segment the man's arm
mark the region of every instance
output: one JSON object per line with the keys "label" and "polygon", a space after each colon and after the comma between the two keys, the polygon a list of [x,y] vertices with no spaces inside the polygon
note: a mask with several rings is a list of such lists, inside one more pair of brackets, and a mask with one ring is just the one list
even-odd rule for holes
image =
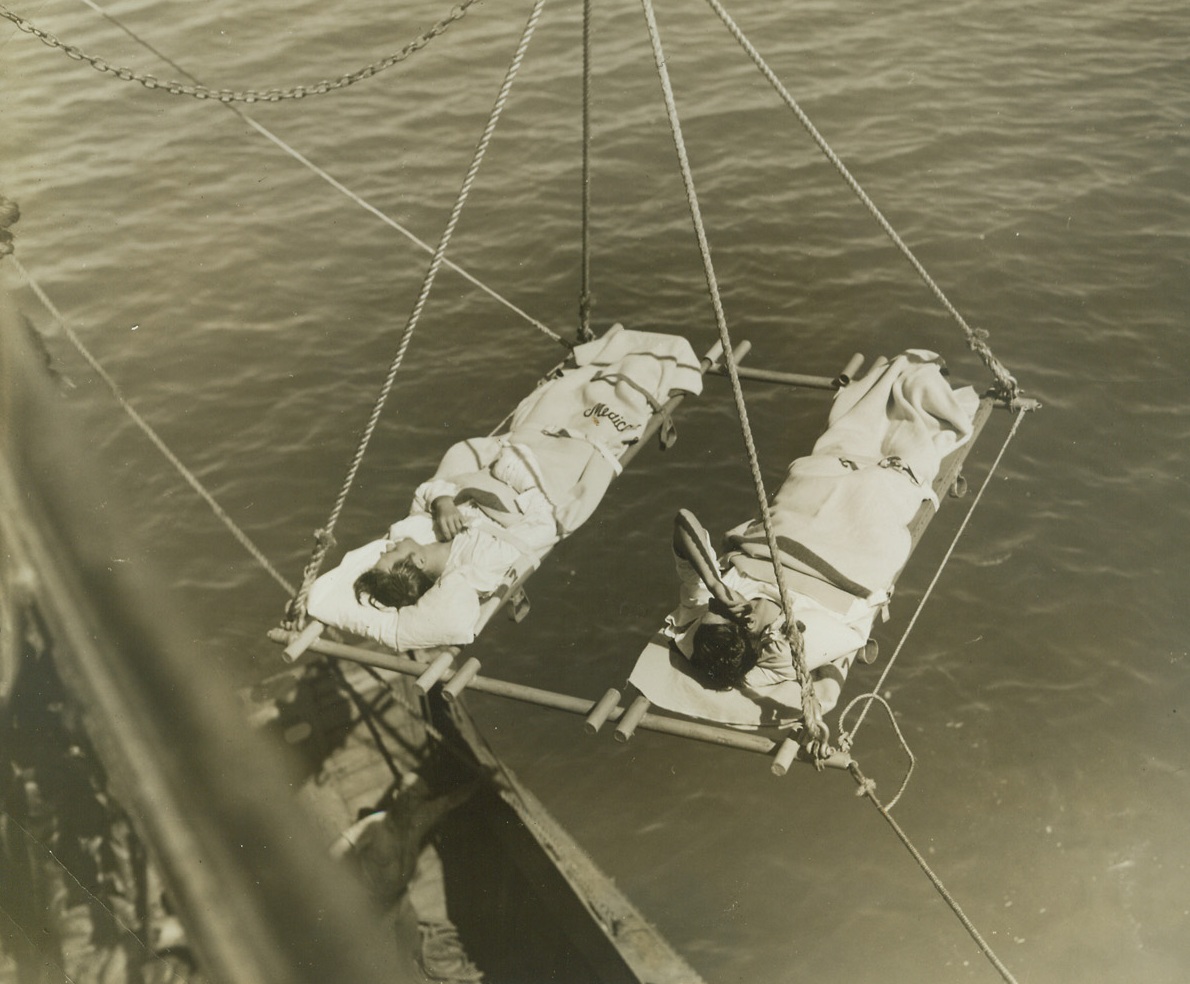
{"label": "man's arm", "polygon": [[714,599],[735,617],[741,617],[749,613],[752,605],[745,597],[724,583],[719,572],[716,560],[709,544],[709,535],[689,510],[680,509],[675,517],[673,536],[673,547],[675,555],[689,563]]}

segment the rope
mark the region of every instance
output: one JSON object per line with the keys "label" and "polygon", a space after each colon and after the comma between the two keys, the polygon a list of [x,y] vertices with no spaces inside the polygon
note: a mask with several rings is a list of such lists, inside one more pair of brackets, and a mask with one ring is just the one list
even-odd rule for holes
{"label": "rope", "polygon": [[[872,701],[876,701],[884,707],[896,735],[909,760],[909,764],[897,793],[885,808],[891,811],[906,789],[915,766],[916,759],[903,734],[888,702],[878,694],[874,692],[859,695],[850,702],[839,715],[839,726],[842,733],[839,741],[841,750],[850,753],[851,743],[845,731],[845,720],[852,707],[861,700],[866,701],[865,709]],[[871,788],[875,789],[875,783],[871,782]],[[865,792],[862,787],[858,794]]]}
{"label": "rope", "polygon": [[90,367],[104,383],[118,403],[130,418],[200,497],[204,500],[227,529],[271,577],[285,590],[292,595],[294,588],[207,490],[200,481],[171,450],[152,427],[129,402],[113,379],[93,356],[82,341],[66,322],[64,317],[40,286],[14,255],[11,261],[42,304],[52,316],[60,329]]}
{"label": "rope", "polygon": [[849,171],[827,142],[718,0],[707,0],[729,31],[786,104],[794,113],[800,123],[882,229],[909,262],[932,293],[963,331],[969,347],[981,360],[993,375],[1000,393],[1009,401],[1016,399],[1019,394],[1019,384],[992,352],[986,341],[988,336],[985,330],[971,328]]}
{"label": "rope", "polygon": [[[431,256],[435,249],[404,226],[359,196],[250,116],[238,106],[231,103],[224,103],[230,111],[288,155],[356,204],[372,214]],[[563,345],[567,344],[560,335],[488,286],[460,266],[447,259],[443,264],[547,336]],[[197,83],[197,79],[172,59],[124,25],[119,19],[107,12],[90,0],[81,0],[85,5],[94,10],[135,41],[178,72]]]}
{"label": "rope", "polygon": [[[37,28],[0,3],[0,16],[12,22],[21,31],[38,39],[47,46],[61,51],[73,60],[86,62],[97,71],[123,81],[137,82],[151,90],[160,90],[172,95],[183,95],[202,100],[214,99],[224,103],[294,100],[335,91],[372,77],[405,60],[442,34],[455,22],[461,19],[478,0],[462,0],[447,16],[395,53],[356,71],[345,74],[332,81],[326,79],[311,85],[300,85],[289,88],[252,89],[241,91],[211,88],[201,84],[185,84],[175,81],[161,81],[155,76],[112,65],[104,58],[86,53],[77,46],[64,42],[50,32]],[[98,6],[83,0],[96,11],[107,16]]]}
{"label": "rope", "polygon": [[[952,556],[961,537],[965,531],[990,482],[1025,416],[1025,409],[1015,413],[1013,424],[989,470],[953,538],[934,575],[926,589],[873,690],[879,693],[906,641],[916,623],[940,578],[943,570]],[[840,740],[850,746],[865,718],[870,701],[862,710],[854,728],[849,735],[842,735]]]}
{"label": "rope", "polygon": [[301,588],[291,607],[291,615],[303,617],[307,596],[332,541],[334,528],[352,486],[423,311],[442,261],[506,102],[543,8],[545,0],[536,0],[513,58],[510,64],[462,185],[423,282],[418,296],[344,482],[325,527],[316,533],[316,542],[311,559],[305,570]]}
{"label": "rope", "polygon": [[580,321],[578,336],[581,342],[591,341],[595,336],[590,326],[592,302],[590,289],[590,165],[591,123],[590,101],[592,76],[590,35],[591,23],[591,0],[583,0],[583,23],[582,38],[583,60],[582,93],[582,178],[581,279],[579,309]]}
{"label": "rope", "polygon": [[716,321],[760,512],[773,565],[776,583],[785,619],[785,630],[791,647],[796,675],[801,686],[804,720],[816,748],[823,751],[828,735],[821,710],[805,661],[803,640],[792,612],[791,601],[785,587],[779,551],[743,395],[707,238],[679,119],[654,11],[651,0],[642,1],[678,159]]}
{"label": "rope", "polygon": [[891,815],[888,808],[882,804],[875,794],[875,783],[863,775],[856,763],[852,762],[848,769],[859,786],[858,794],[870,800],[887,822],[937,890],[939,894],[951,909],[983,953],[1008,984],[1017,984],[1016,980],[987,943],[919,851]]}

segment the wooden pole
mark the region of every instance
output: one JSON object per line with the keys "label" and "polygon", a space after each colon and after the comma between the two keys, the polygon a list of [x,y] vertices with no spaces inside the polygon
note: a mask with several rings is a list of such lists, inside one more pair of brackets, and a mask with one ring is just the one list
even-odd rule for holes
{"label": "wooden pole", "polygon": [[[833,377],[737,366],[737,373],[741,379],[781,384],[797,387],[828,390],[838,390],[849,383],[863,362],[863,356],[857,352],[851,358],[840,373]],[[718,365],[709,369],[708,374],[728,376],[726,366]]]}
{"label": "wooden pole", "polygon": [[[636,726],[636,730],[645,730],[771,756],[785,738],[783,734],[778,740],[761,734],[733,730],[726,727],[646,712]],[[467,686],[471,690],[586,717],[594,710],[598,702],[480,675],[471,679]],[[309,646],[311,651],[415,677],[425,672],[426,664],[407,657],[319,639]],[[837,751],[824,763],[832,768],[846,769],[851,763],[850,757]],[[294,633],[276,627],[268,633],[273,640],[285,644]],[[624,707],[617,706],[610,710],[605,720],[619,721],[628,712]],[[799,755],[797,761],[812,762],[809,756]],[[449,679],[453,674],[446,671],[444,678]]]}

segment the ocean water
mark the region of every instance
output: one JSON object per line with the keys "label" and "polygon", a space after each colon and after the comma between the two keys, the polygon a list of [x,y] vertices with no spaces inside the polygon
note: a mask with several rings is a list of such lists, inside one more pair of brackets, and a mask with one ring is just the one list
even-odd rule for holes
{"label": "ocean water", "polygon": [[[845,4],[735,2],[733,16],[950,299],[1044,408],[1023,421],[883,688],[917,763],[896,819],[1019,982],[1182,982],[1190,968],[1187,605],[1190,307],[1189,7],[1171,0]],[[231,109],[114,80],[0,22],[0,193],[21,203],[16,255],[133,404],[287,579],[298,580],[316,528],[325,521],[421,285],[429,256],[377,212],[433,245],[442,231],[530,7],[488,0],[407,62],[338,93]],[[776,780],[761,758],[644,733],[626,745],[584,736],[577,718],[475,696],[470,704],[498,751],[699,972],[715,983],[992,981],[998,977],[897,839],[846,775],[802,769]],[[729,325],[757,366],[833,375],[856,350],[872,357],[918,346],[942,352],[960,383],[988,379],[955,327],[706,6],[658,0],[657,13]],[[640,647],[673,601],[667,528],[679,505],[717,531],[752,514],[754,498],[728,390],[715,380],[680,412],[678,444],[640,455],[587,526],[559,548],[529,586],[534,612],[522,625],[495,624],[475,650],[492,675],[592,698],[624,680]],[[592,272],[596,323],[683,332],[703,351],[716,333],[640,7],[597,3],[593,27]],[[554,1],[546,8],[452,242],[449,257],[514,305],[569,338],[577,323],[580,247],[580,4]],[[445,4],[211,2],[24,0],[15,12],[108,62],[171,79],[182,69],[216,89],[286,87],[347,73],[395,51],[447,12]],[[7,263],[0,270],[47,337],[104,462],[121,480],[137,523],[118,559],[160,570],[207,647],[212,671],[239,685],[278,670],[280,654],[264,637],[287,598],[139,432]],[[346,546],[383,530],[451,441],[490,430],[562,351],[517,313],[448,268],[439,275],[336,534]],[[823,395],[755,384],[746,390],[763,473],[772,486],[823,426]],[[967,505],[952,502],[929,529],[878,637],[886,659],[959,528]],[[887,719],[874,707],[853,752],[888,799],[907,764]],[[995,415],[967,468],[978,488],[1009,432],[1008,414]],[[850,695],[875,687],[884,661],[852,673]],[[278,144],[289,146],[356,197],[349,197]]]}

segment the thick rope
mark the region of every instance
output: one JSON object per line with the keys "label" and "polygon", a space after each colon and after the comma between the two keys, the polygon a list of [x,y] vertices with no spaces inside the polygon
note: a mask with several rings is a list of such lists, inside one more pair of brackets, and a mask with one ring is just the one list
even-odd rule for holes
{"label": "thick rope", "polygon": [[987,332],[981,329],[973,329],[953,305],[853,176],[718,0],[707,0],[732,35],[783,100],[837,171],[890,239],[910,263],[926,285],[963,331],[970,349],[975,353],[994,376],[999,390],[1006,399],[1011,401],[1019,395],[1019,384],[992,352],[986,341]]}
{"label": "thick rope", "polygon": [[870,800],[887,822],[934,886],[938,893],[951,909],[988,960],[1008,984],[1017,984],[1015,978],[990,947],[916,847],[891,815],[888,808],[882,804],[875,794],[875,783],[863,775],[854,761],[848,769],[859,786],[858,794]]}
{"label": "thick rope", "polygon": [[18,260],[13,256],[11,260],[35,295],[54,319],[59,328],[85,361],[107,387],[117,402],[133,422],[210,508],[229,531],[271,577],[292,596],[294,588],[215,499],[196,476],[180,460],[151,426],[128,401],[114,380],[90,352],[49,297]]}
{"label": "thick rope", "polygon": [[462,185],[425,277],[395,354],[337,499],[325,526],[316,535],[316,544],[310,561],[305,569],[302,586],[291,607],[290,617],[304,619],[306,599],[332,541],[334,529],[357,474],[425,306],[446,251],[505,105],[542,11],[545,0],[536,0],[513,58],[510,64]]}
{"label": "thick rope", "polygon": [[[223,104],[261,135],[353,202],[372,214],[429,255],[433,255],[435,249],[404,226],[365,200],[262,125],[232,102]],[[563,345],[569,345],[560,335],[449,259],[444,259],[443,264],[547,336]],[[197,79],[176,62],[131,30],[118,19],[90,0],[80,1],[101,15],[128,36],[178,72],[197,83]]]}
{"label": "thick rope", "polygon": [[591,341],[595,336],[591,328],[592,298],[590,288],[590,221],[591,199],[590,191],[591,95],[592,70],[591,63],[591,0],[583,0],[583,23],[582,38],[583,60],[582,87],[582,175],[581,274],[578,339],[581,343]]}
{"label": "thick rope", "polygon": [[[1012,426],[952,540],[948,548],[916,608],[873,690],[876,694],[880,692],[896,660],[941,577],[943,571],[953,554],[973,515],[1005,454],[1009,444],[1017,432],[1027,411],[1021,410],[1015,413]],[[849,734],[841,735],[840,741],[850,748],[867,713],[870,702],[863,707],[855,726]]]}
{"label": "thick rope", "polygon": [[814,746],[823,751],[827,736],[819,702],[805,662],[803,641],[792,611],[791,600],[785,586],[781,561],[755,445],[751,430],[727,324],[681,127],[654,11],[651,0],[642,0],[673,138],[715,317],[757,498],[759,510],[772,560],[776,583],[785,619],[785,629],[792,652],[795,669],[802,692],[803,711],[806,727],[812,737]]}

